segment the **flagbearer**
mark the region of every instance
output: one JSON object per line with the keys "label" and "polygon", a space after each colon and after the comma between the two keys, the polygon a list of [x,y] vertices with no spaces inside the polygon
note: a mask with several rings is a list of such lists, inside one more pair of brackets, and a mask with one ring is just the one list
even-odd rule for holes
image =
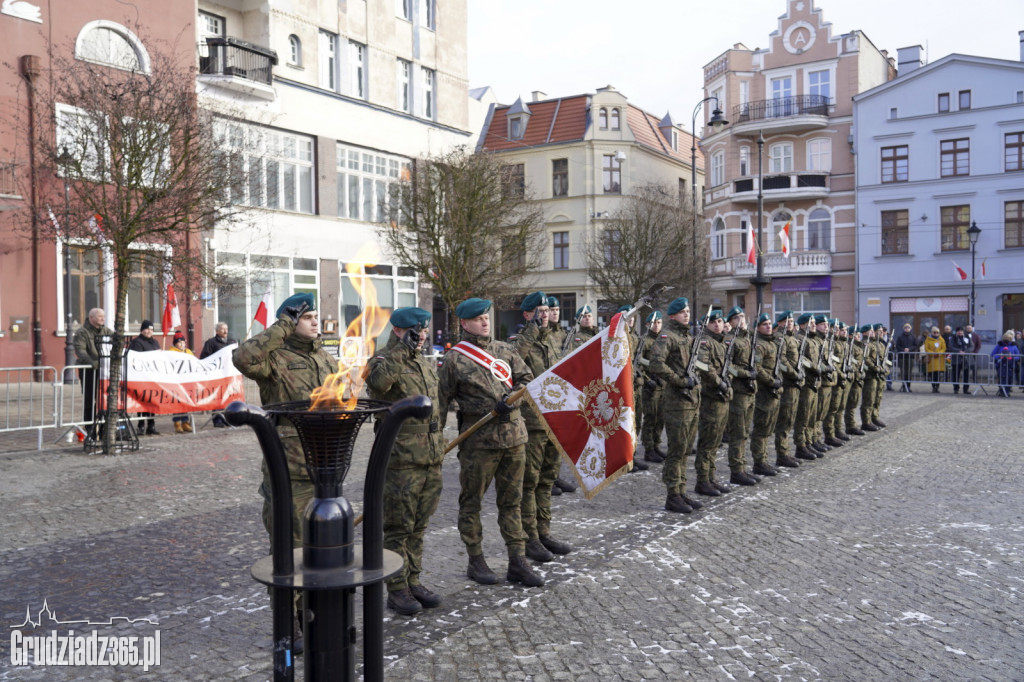
{"label": "flagbearer", "polygon": [[[521,408],[528,433],[521,508],[523,530],[527,537],[525,552],[530,559],[541,562],[552,561],[554,554],[565,555],[573,550],[569,544],[553,538],[550,533],[551,511],[551,490],[560,468],[559,452],[550,439],[542,417],[530,405],[523,403]],[[553,342],[548,325],[549,313],[546,294],[540,290],[525,297],[520,306],[526,324],[520,333],[509,339],[534,376],[538,376],[557,362],[560,350]]]}
{"label": "flagbearer", "polygon": [[460,486],[458,527],[469,557],[467,576],[482,585],[496,584],[498,579],[483,557],[483,533],[480,518],[482,499],[493,478],[495,483],[499,528],[506,545],[509,560],[506,580],[529,586],[543,586],[543,579],[534,572],[524,555],[526,540],[521,518],[522,488],[526,457],[527,429],[518,405],[509,405],[505,400],[514,389],[524,386],[534,377],[512,345],[491,340],[489,311],[492,301],[472,298],[459,304],[455,311],[462,329],[461,340],[445,356],[439,371],[439,414],[444,418],[452,400],[459,402],[458,427],[461,433],[493,411],[498,415],[466,439],[459,448]]}
{"label": "flagbearer", "polygon": [[402,571],[387,581],[388,607],[402,615],[412,615],[426,608],[439,606],[443,598],[421,584],[419,578],[422,568],[423,539],[430,518],[437,508],[442,489],[442,465],[444,449],[438,393],[438,378],[434,364],[423,356],[421,351],[427,338],[430,313],[418,307],[397,308],[390,316],[392,332],[386,345],[368,364],[367,384],[371,398],[393,402],[415,395],[424,395],[431,399],[433,411],[429,418],[407,420],[398,435],[387,468],[383,495],[384,511],[384,547],[399,554],[405,560]]}
{"label": "flagbearer", "polygon": [[569,351],[575,350],[596,335],[597,329],[594,320],[593,311],[589,305],[585,305],[576,310],[576,319],[580,322],[575,335],[570,341]]}
{"label": "flagbearer", "polygon": [[[549,318],[548,325],[551,343],[558,352],[560,357],[562,349],[566,339],[567,331],[559,326],[560,312],[560,302],[553,296],[548,296],[547,303],[549,307]],[[564,479],[560,476],[556,476],[555,482],[551,489],[551,495],[559,495],[565,492],[570,493],[577,491],[577,486],[574,482]]]}
{"label": "flagbearer", "polygon": [[667,434],[668,450],[663,466],[662,479],[667,489],[665,510],[677,513],[689,513],[702,507],[702,503],[685,495],[687,459],[691,451],[697,431],[698,415],[701,399],[698,379],[688,373],[694,348],[694,339],[690,334],[690,310],[688,298],[678,297],[667,306],[668,321],[652,348],[650,354],[650,372],[664,381],[664,389],[661,401],[661,412]]}
{"label": "flagbearer", "polygon": [[748,330],[744,310],[737,305],[727,312],[726,321],[732,326],[734,338],[730,348],[732,356],[729,374],[732,379],[733,396],[730,402],[726,431],[729,437],[728,450],[728,460],[730,468],[730,483],[747,486],[756,484],[760,479],[745,470],[746,450],[747,441],[752,428],[755,398],[757,391],[756,379],[757,375],[754,340]]}

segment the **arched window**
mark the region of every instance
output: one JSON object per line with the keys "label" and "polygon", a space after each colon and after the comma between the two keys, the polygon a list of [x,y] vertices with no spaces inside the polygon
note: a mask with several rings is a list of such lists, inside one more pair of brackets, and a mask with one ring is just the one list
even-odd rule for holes
{"label": "arched window", "polygon": [[603,107],[599,109],[599,122],[598,120],[600,130],[608,130],[608,110]]}
{"label": "arched window", "polygon": [[724,221],[720,218],[716,218],[713,224],[712,247],[712,259],[721,259],[727,257],[726,246],[726,227]]}
{"label": "arched window", "polygon": [[611,111],[611,130],[617,131],[620,130],[620,110],[617,108],[613,108]]}
{"label": "arched window", "polygon": [[150,73],[150,59],[148,53],[140,41],[130,30],[116,23],[104,20],[98,20],[86,24],[77,37],[74,54],[77,59],[104,64],[115,68],[146,73]]}
{"label": "arched window", "polygon": [[831,250],[831,218],[829,212],[823,208],[816,208],[809,214],[808,223],[806,248],[810,250]]}
{"label": "arched window", "polygon": [[289,63],[294,66],[302,66],[302,48],[300,39],[295,35],[293,34],[288,37],[289,47]]}
{"label": "arched window", "polygon": [[[780,211],[772,217],[772,229],[764,231],[764,247],[766,252],[777,252],[781,250],[781,243],[778,234],[788,222],[792,222],[792,215],[786,211]],[[790,226],[790,237],[791,241],[790,248],[792,250],[793,244],[794,226]]]}

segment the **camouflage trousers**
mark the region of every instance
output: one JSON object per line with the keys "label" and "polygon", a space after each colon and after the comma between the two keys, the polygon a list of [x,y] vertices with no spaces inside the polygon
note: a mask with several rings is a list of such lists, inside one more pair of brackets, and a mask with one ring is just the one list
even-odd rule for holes
{"label": "camouflage trousers", "polygon": [[539,535],[549,535],[551,516],[551,490],[560,469],[559,452],[550,439],[546,431],[528,431],[529,437],[526,448],[521,507],[522,528],[528,540],[538,539]]}
{"label": "camouflage trousers", "polygon": [[699,406],[665,391],[662,397],[662,410],[668,443],[667,456],[663,464],[662,475],[668,494],[684,494],[686,485],[686,466],[697,432]]}
{"label": "camouflage trousers", "polygon": [[872,403],[872,414],[873,420],[878,420],[880,412],[880,407],[886,388],[886,376],[877,377],[874,399]]}
{"label": "camouflage trousers", "polygon": [[751,455],[755,464],[768,464],[767,457],[768,442],[775,432],[780,409],[781,396],[770,389],[759,388],[755,398],[754,410],[753,427],[750,444]]}
{"label": "camouflage trousers", "polygon": [[857,412],[861,402],[862,388],[862,383],[858,381],[851,381],[848,395],[846,399],[844,418],[845,424],[845,429],[847,432],[857,428]]}
{"label": "camouflage trousers", "polygon": [[777,457],[789,455],[789,437],[794,428],[795,420],[801,389],[798,385],[785,384],[782,389],[782,393],[779,400],[778,414],[775,424],[775,449]]}
{"label": "camouflage trousers", "polygon": [[519,445],[510,448],[492,449],[460,449],[458,456],[460,463],[460,485],[458,527],[462,539],[471,557],[483,554],[483,534],[480,516],[483,497],[493,479],[495,486],[499,529],[510,557],[524,555],[526,538],[521,519],[522,485],[525,466],[525,445]]}
{"label": "camouflage trousers", "polygon": [[815,422],[811,442],[822,442],[825,436],[824,429],[824,423],[827,418],[828,410],[831,404],[833,390],[836,387],[832,385],[823,385],[819,387],[818,394],[817,410],[815,416]]}
{"label": "camouflage trousers", "polygon": [[874,400],[879,385],[885,386],[883,382],[869,370],[863,384],[860,412],[862,424],[868,424],[873,422],[876,415],[874,407]]}
{"label": "camouflage trousers", "polygon": [[404,560],[402,571],[387,581],[387,591],[394,591],[420,584],[419,578],[422,568],[423,538],[430,519],[437,508],[442,490],[441,464],[433,466],[412,466],[404,468],[387,468],[383,496],[384,509],[383,522],[383,547],[399,554]]}
{"label": "camouflage trousers", "polygon": [[750,437],[754,415],[755,394],[735,391],[730,403],[726,429],[729,437],[728,450],[728,461],[731,472],[736,473],[743,471],[745,467],[747,442]]}
{"label": "camouflage trousers", "polygon": [[695,466],[699,481],[707,481],[715,479],[716,465],[715,461],[717,450],[721,443],[729,413],[729,402],[712,399],[704,399],[701,404],[698,428],[699,437]]}
{"label": "camouflage trousers", "polygon": [[643,413],[641,437],[641,441],[644,447],[645,454],[654,450],[660,445],[662,431],[666,428],[662,412],[662,398],[663,390],[660,386],[653,391],[643,391]]}
{"label": "camouflage trousers", "polygon": [[[297,548],[302,546],[302,521],[305,510],[314,495],[314,488],[304,464],[304,458],[298,436],[281,437],[282,446],[285,453],[291,483],[292,497],[292,529],[293,547]],[[264,460],[262,467],[262,481],[258,490],[264,501],[262,512],[262,519],[269,536],[273,538],[272,498],[269,471]]]}
{"label": "camouflage trousers", "polygon": [[793,437],[796,447],[803,447],[808,444],[813,433],[813,429],[816,419],[817,404],[818,400],[817,391],[809,384],[805,384],[800,393],[794,425]]}
{"label": "camouflage trousers", "polygon": [[826,425],[826,435],[833,437],[844,431],[844,413],[847,399],[852,382],[845,381],[834,387],[831,407],[829,412],[830,420]]}

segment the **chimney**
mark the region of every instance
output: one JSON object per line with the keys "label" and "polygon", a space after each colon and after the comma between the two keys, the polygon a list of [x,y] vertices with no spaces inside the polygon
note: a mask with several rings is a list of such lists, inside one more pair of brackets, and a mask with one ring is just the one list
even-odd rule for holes
{"label": "chimney", "polygon": [[921,53],[923,48],[919,45],[897,49],[897,63],[898,75],[902,76],[910,73],[921,67]]}
{"label": "chimney", "polygon": [[534,90],[531,94],[531,102],[538,102],[543,100],[547,98],[547,93],[539,90]]}
{"label": "chimney", "polygon": [[1019,31],[1020,51],[1020,60],[1024,63],[1024,30]]}

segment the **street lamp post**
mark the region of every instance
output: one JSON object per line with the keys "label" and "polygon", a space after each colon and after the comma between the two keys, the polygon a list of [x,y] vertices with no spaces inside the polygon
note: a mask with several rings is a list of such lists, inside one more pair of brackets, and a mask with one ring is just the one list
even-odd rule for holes
{"label": "street lamp post", "polygon": [[[66,147],[62,147],[60,155],[56,159],[58,165],[64,169],[63,178],[65,205],[63,232],[64,273],[63,282],[63,299],[65,315],[65,367],[75,364],[75,355],[72,334],[73,313],[71,309],[71,260],[69,230],[70,211],[69,176],[72,162],[75,160]],[[65,381],[69,381],[68,376],[64,376]]]}
{"label": "street lamp post", "polygon": [[757,143],[758,151],[758,184],[757,207],[757,230],[755,256],[756,254],[756,275],[750,281],[755,286],[757,306],[759,310],[763,309],[764,287],[772,280],[764,276],[763,246],[763,148],[765,141],[763,137],[763,132],[759,132]]}
{"label": "street lamp post", "polygon": [[697,196],[696,173],[696,150],[697,146],[696,127],[696,118],[704,103],[715,100],[715,108],[712,112],[712,116],[708,123],[716,134],[723,127],[729,123],[723,116],[718,98],[714,96],[709,96],[701,100],[694,109],[691,121],[692,140],[691,151],[691,182],[692,204],[692,240],[693,276],[692,298],[690,302],[691,310],[696,310],[697,279]]}
{"label": "street lamp post", "polygon": [[975,273],[976,245],[979,237],[982,231],[977,225],[975,221],[973,221],[967,232],[971,248],[972,261],[971,278],[970,311],[970,323],[972,327],[976,326],[975,319],[975,303],[976,299],[975,284]]}

